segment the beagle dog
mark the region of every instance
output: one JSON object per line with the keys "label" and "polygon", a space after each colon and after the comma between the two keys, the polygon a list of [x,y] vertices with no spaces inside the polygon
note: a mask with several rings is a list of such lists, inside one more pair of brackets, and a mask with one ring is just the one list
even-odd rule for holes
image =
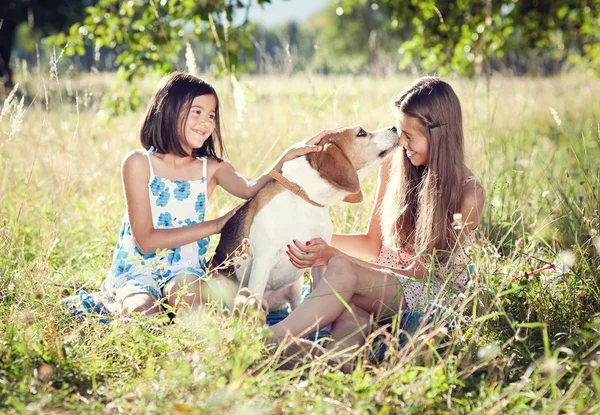
{"label": "beagle dog", "polygon": [[[252,199],[246,202],[227,223],[222,230],[220,240],[209,267],[228,277],[231,282],[227,291],[229,297],[240,288],[247,287],[262,303],[265,311],[278,309],[288,303],[293,310],[301,300],[303,270],[296,268],[290,261],[286,253],[286,245],[294,239],[304,241],[319,237],[329,243],[332,235],[332,224],[329,214],[329,207],[343,200],[355,204],[362,200],[360,181],[379,166],[385,158],[397,148],[399,138],[395,127],[387,127],[371,132],[357,126],[341,129],[325,138],[319,143],[324,147],[321,152],[308,154],[287,162],[283,166],[281,175],[272,171],[273,179]],[[246,237],[249,242],[249,252],[240,256],[240,249]],[[225,300],[230,306],[234,299],[230,298]]]}

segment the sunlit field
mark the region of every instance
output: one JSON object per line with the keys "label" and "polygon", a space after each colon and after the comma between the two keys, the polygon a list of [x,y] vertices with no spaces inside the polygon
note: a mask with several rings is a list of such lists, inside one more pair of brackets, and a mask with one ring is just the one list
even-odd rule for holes
{"label": "sunlit field", "polygon": [[[59,301],[83,289],[96,292],[109,269],[124,207],[119,165],[125,153],[138,147],[138,130],[143,111],[110,118],[100,98],[111,89],[112,77],[103,74],[78,77],[58,74],[54,77],[19,74],[15,93],[2,99],[0,125],[0,412],[19,413],[412,413],[598,413],[600,408],[600,239],[598,235],[600,200],[600,79],[575,74],[556,78],[493,78],[488,91],[485,82],[449,78],[463,104],[467,163],[486,189],[486,210],[471,252],[475,266],[471,290],[458,306],[464,319],[448,332],[441,324],[422,328],[401,348],[395,328],[378,332],[389,349],[382,363],[369,360],[372,337],[364,349],[351,352],[360,359],[354,372],[345,374],[322,358],[291,370],[281,370],[280,350],[265,345],[266,332],[259,319],[233,319],[215,306],[170,325],[141,318],[126,322],[116,318],[109,324],[74,318]],[[410,77],[323,77],[309,74],[290,77],[242,77],[236,89],[227,81],[213,79],[223,107],[225,143],[230,161],[241,172],[254,178],[270,166],[286,147],[326,128],[359,124],[370,130],[394,124],[389,99],[412,81]],[[359,205],[339,205],[330,211],[337,232],[365,231],[375,191],[376,173],[363,182],[365,200]],[[241,201],[219,190],[208,201],[207,219],[224,213]],[[540,275],[512,280],[553,262],[567,271],[551,284],[543,284]],[[144,81],[144,96],[148,99],[156,80]],[[219,237],[211,238],[213,250]]]}

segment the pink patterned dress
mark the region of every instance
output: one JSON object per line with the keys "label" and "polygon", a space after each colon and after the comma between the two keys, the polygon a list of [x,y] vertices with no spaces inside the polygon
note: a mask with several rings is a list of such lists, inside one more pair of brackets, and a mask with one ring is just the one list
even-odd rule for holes
{"label": "pink patterned dress", "polygon": [[[446,266],[435,270],[434,276],[420,280],[397,275],[403,287],[404,294],[405,308],[411,310],[424,310],[429,304],[435,304],[451,306],[458,301],[457,295],[465,292],[469,281],[469,259],[463,248],[459,248],[455,255],[451,258]],[[397,250],[386,245],[382,246],[377,262],[380,265],[396,268],[407,268],[415,257],[415,250],[413,244],[409,243]],[[477,180],[475,176],[470,176],[465,179],[464,184]],[[467,246],[472,236],[472,232],[466,239]]]}

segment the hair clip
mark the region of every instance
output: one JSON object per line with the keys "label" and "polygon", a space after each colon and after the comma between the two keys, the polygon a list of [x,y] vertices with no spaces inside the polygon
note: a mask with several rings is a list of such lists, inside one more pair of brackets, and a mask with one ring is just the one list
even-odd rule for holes
{"label": "hair clip", "polygon": [[156,148],[153,146],[151,146],[147,151],[149,155],[152,155],[156,153]]}
{"label": "hair clip", "polygon": [[442,124],[438,124],[430,126],[429,129],[433,129],[442,127],[448,125],[448,123],[440,123]]}

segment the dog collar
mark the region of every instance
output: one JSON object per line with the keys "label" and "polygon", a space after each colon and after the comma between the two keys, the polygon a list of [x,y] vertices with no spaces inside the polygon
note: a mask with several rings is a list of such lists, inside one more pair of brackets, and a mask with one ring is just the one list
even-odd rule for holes
{"label": "dog collar", "polygon": [[278,182],[287,189],[304,200],[313,205],[319,207],[326,207],[311,200],[303,190],[296,184],[290,181],[281,174],[273,170],[269,174],[272,178]]}

